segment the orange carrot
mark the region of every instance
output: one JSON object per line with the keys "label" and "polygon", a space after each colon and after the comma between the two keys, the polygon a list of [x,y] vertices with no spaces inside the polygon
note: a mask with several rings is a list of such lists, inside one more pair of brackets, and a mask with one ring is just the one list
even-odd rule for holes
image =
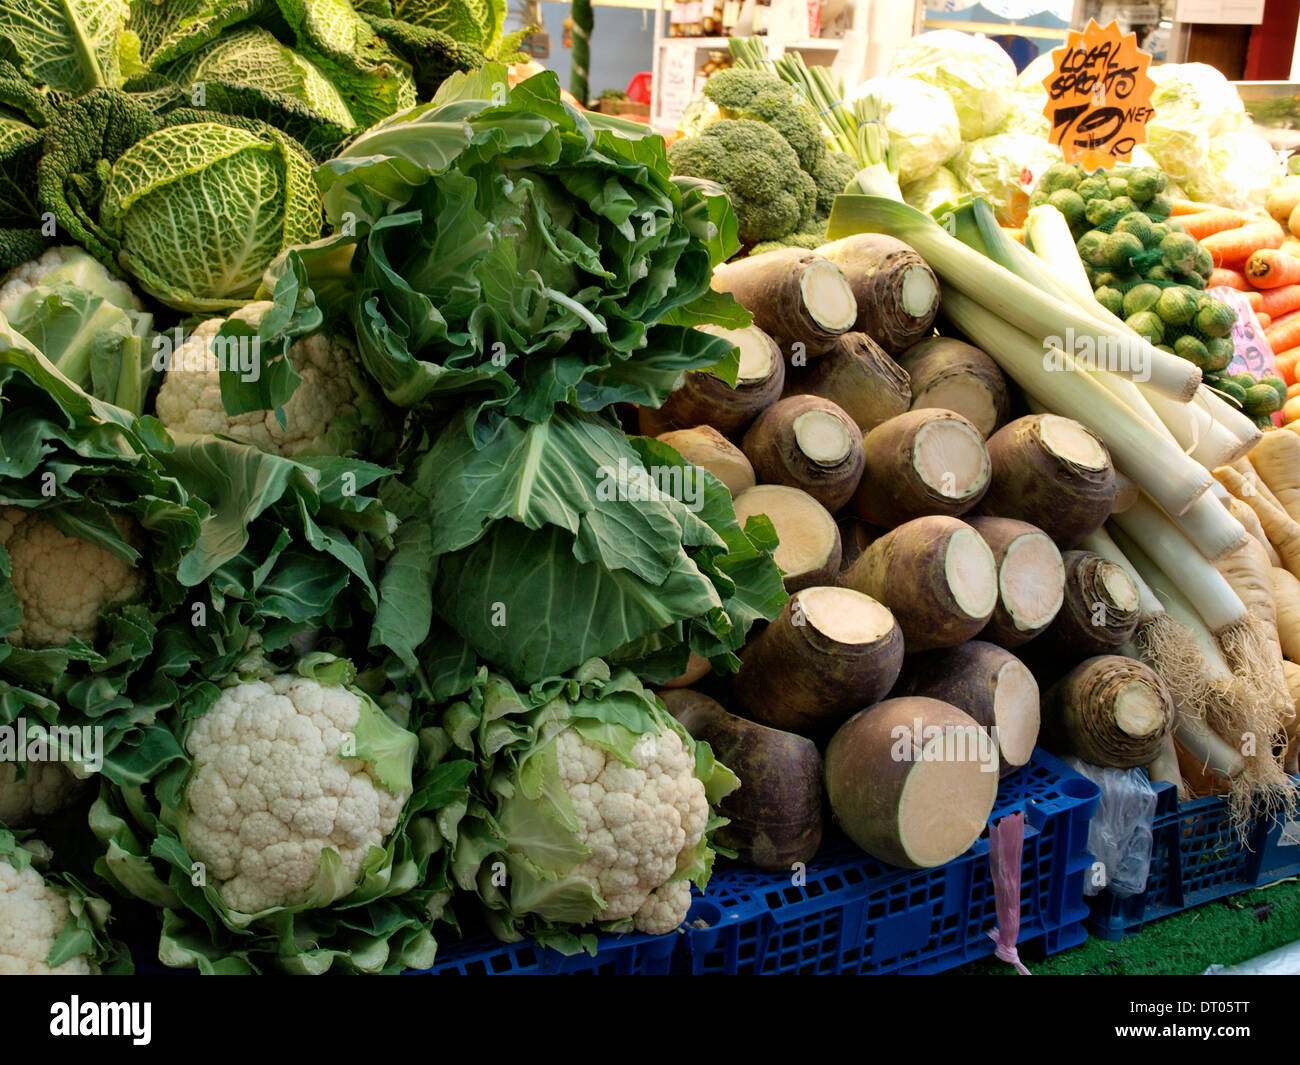
{"label": "orange carrot", "polygon": [[1276,221],[1250,223],[1235,229],[1215,233],[1201,240],[1201,245],[1211,252],[1215,266],[1237,268],[1247,260],[1253,252],[1262,248],[1277,249],[1285,238],[1281,227]]}
{"label": "orange carrot", "polygon": [[1263,328],[1266,332],[1273,320],[1271,316],[1265,313],[1257,312],[1256,314],[1256,318],[1261,328]]}
{"label": "orange carrot", "polygon": [[1171,216],[1178,217],[1216,210],[1221,210],[1216,205],[1183,199],[1172,199],[1170,212]]}
{"label": "orange carrot", "polygon": [[1265,331],[1265,337],[1273,351],[1285,351],[1300,345],[1300,311],[1294,311],[1280,317],[1273,322]]}
{"label": "orange carrot", "polygon": [[[1295,398],[1296,395],[1300,395],[1300,385],[1293,381],[1288,384],[1287,395],[1287,399]],[[1282,373],[1282,366],[1278,364],[1279,376],[1285,377]],[[1292,373],[1294,370],[1294,362],[1292,362]]]}
{"label": "orange carrot", "polygon": [[1290,284],[1259,293],[1260,299],[1260,304],[1257,310],[1262,310],[1275,318],[1290,311],[1300,309],[1300,284]]}
{"label": "orange carrot", "polygon": [[1207,282],[1207,287],[1213,287],[1220,286],[1233,288],[1245,292],[1250,290],[1250,286],[1246,278],[1241,272],[1225,268],[1216,268],[1212,272]]}
{"label": "orange carrot", "polygon": [[1211,235],[1240,228],[1246,224],[1246,218],[1239,212],[1227,209],[1217,209],[1179,217],[1179,221],[1183,231],[1201,241]]}
{"label": "orange carrot", "polygon": [[1274,249],[1261,248],[1252,253],[1246,262],[1243,272],[1254,286],[1261,289],[1274,289],[1287,285],[1300,283],[1300,259],[1290,254]]}
{"label": "orange carrot", "polygon": [[1258,314],[1262,312],[1266,314],[1270,313],[1263,306],[1263,294],[1259,292],[1251,290],[1242,293],[1253,310]]}

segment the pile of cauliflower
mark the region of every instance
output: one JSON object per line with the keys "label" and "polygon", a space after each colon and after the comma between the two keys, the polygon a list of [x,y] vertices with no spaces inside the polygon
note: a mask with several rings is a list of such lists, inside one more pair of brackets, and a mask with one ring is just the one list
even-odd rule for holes
{"label": "pile of cauliflower", "polygon": [[46,881],[32,865],[21,866],[0,853],[0,975],[89,975],[95,970],[86,955],[77,955],[52,968],[48,963],[49,955],[72,913],[64,892]]}

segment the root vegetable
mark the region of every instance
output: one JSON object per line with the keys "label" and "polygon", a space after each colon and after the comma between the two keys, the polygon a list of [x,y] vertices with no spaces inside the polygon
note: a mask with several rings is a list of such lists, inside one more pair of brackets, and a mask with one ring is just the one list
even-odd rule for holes
{"label": "root vegetable", "polygon": [[909,521],[874,541],[852,566],[841,574],[840,584],[871,596],[887,606],[898,620],[909,653],[960,644],[980,633],[992,615],[998,600],[997,566],[986,542],[971,526],[955,518],[935,515]]}
{"label": "root vegetable", "polygon": [[857,302],[856,330],[868,334],[891,354],[900,353],[930,333],[939,308],[940,296],[937,278],[927,263],[910,246],[895,238],[881,234],[857,234],[823,245],[818,251],[840,267],[851,285]]}
{"label": "root vegetable", "polygon": [[1137,483],[1117,470],[1115,474],[1116,492],[1114,501],[1111,510],[1111,514],[1117,514],[1131,508],[1140,496],[1140,488]]}
{"label": "root vegetable", "polygon": [[1275,567],[1271,571],[1271,585],[1273,593],[1276,617],[1276,624],[1281,648],[1285,657],[1292,662],[1300,662],[1300,580],[1288,570]]}
{"label": "root vegetable", "polygon": [[828,352],[837,337],[853,328],[859,313],[853,290],[838,266],[817,252],[791,247],[716,267],[711,284],[716,291],[729,292],[754,316],[753,324],[769,335],[792,365],[801,365],[808,359]]}
{"label": "root vegetable", "polygon": [[902,633],[892,613],[878,601],[845,587],[810,587],[795,593],[772,623],[744,649],[741,668],[732,680],[737,708],[752,719],[768,726],[822,738],[856,710],[883,697],[898,679],[904,651]]}
{"label": "root vegetable", "polygon": [[999,750],[1003,776],[1028,762],[1036,745],[1040,723],[1040,691],[1034,676],[1024,664],[1007,650],[982,640],[972,640],[955,647],[930,651],[911,656],[906,661],[903,676],[893,692],[897,695],[923,696],[951,704],[969,715],[982,726],[988,729]]}
{"label": "root vegetable", "polygon": [[711,672],[711,664],[707,658],[691,652],[689,656],[687,665],[683,673],[659,686],[665,689],[673,689],[686,688],[696,683]]}
{"label": "root vegetable", "polygon": [[853,496],[853,511],[858,517],[874,525],[890,528],[918,517],[938,514],[956,516],[971,510],[981,499],[990,484],[991,466],[983,438],[978,429],[962,415],[947,410],[921,409],[902,414],[872,429],[863,439],[864,465],[862,477]]}
{"label": "root vegetable", "polygon": [[1096,436],[1077,422],[1050,413],[1019,418],[994,433],[987,443],[992,470],[990,486],[976,509],[982,514],[1017,518],[1040,527],[1060,548],[1070,548],[1102,525],[1111,512],[1117,495],[1114,469],[1107,449]]}
{"label": "root vegetable", "polygon": [[1286,569],[1300,577],[1300,525],[1256,487],[1254,483],[1232,466],[1215,468],[1214,477],[1254,511],[1266,535]]}
{"label": "root vegetable", "polygon": [[851,332],[839,337],[825,355],[812,361],[801,373],[789,375],[788,390],[791,394],[811,394],[830,400],[843,409],[864,433],[885,421],[908,410],[912,395],[908,375],[871,337],[859,332]]}
{"label": "root vegetable", "polygon": [[1264,548],[1272,566],[1279,568],[1282,564],[1281,559],[1264,532],[1257,515],[1245,502],[1235,497],[1230,497],[1229,510],[1233,517],[1242,524],[1243,528]]}
{"label": "root vegetable", "polygon": [[962,854],[981,836],[996,800],[998,752],[989,735],[969,715],[949,704],[923,696],[889,699],[855,715],[836,732],[825,751],[825,786],[834,818],[849,837],[873,858],[906,868],[929,868],[946,864]]}
{"label": "root vegetable", "polygon": [[1133,579],[1123,567],[1092,552],[1074,550],[1063,553],[1065,586],[1062,606],[1049,627],[1033,644],[1035,654],[1073,664],[1085,658],[1118,652],[1134,635],[1140,619],[1140,601],[1137,587]]}
{"label": "root vegetable", "polygon": [[1147,765],[1157,757],[1165,736],[1172,730],[1174,714],[1171,696],[1158,676],[1143,663],[1117,655],[1102,655],[1084,661],[1047,692],[1043,704],[1043,732],[1049,748],[1074,754],[1092,765],[1125,768]]}
{"label": "root vegetable", "polygon": [[899,363],[911,379],[912,409],[933,408],[950,410],[965,416],[986,439],[1008,419],[1010,408],[1010,399],[1006,380],[996,363],[985,353],[972,345],[949,338],[936,337],[921,341],[899,356]]}
{"label": "root vegetable", "polygon": [[1293,521],[1300,522],[1300,438],[1297,434],[1272,431],[1265,433],[1250,454],[1250,463],[1281,506]]}
{"label": "root vegetable", "polygon": [[751,462],[760,483],[785,485],[803,490],[834,514],[849,501],[862,476],[864,457],[862,438],[853,420],[833,402],[815,396],[799,395],[781,400],[763,412],[745,435],[741,448]]}
{"label": "root vegetable", "polygon": [[1198,798],[1227,793],[1233,788],[1231,780],[1216,771],[1204,762],[1176,737],[1175,749],[1179,770],[1189,797]]}
{"label": "root vegetable", "polygon": [[998,573],[999,597],[991,619],[981,634],[983,639],[1008,649],[1020,646],[1047,628],[1056,616],[1063,602],[1065,574],[1061,553],[1051,539],[1037,527],[1015,519],[995,517],[972,517],[968,523],[985,539],[993,553]]}
{"label": "root vegetable", "polygon": [[742,786],[718,802],[719,812],[730,822],[716,830],[715,840],[735,852],[740,861],[764,870],[788,871],[794,862],[810,862],[818,852],[823,832],[822,803],[822,760],[815,744],[805,737],[761,725],[733,715],[720,704],[698,692],[682,689],[660,696],[669,710],[696,740],[708,743],[715,758],[739,776]]}
{"label": "root vegetable", "polygon": [[707,424],[727,436],[742,432],[761,412],[780,398],[785,378],[785,365],[776,342],[754,325],[739,331],[707,326],[701,330],[730,340],[739,351],[739,367],[735,387],[707,370],[691,371],[684,374],[681,384],[670,393],[660,409],[660,416],[675,427],[686,429]]}
{"label": "root vegetable", "polygon": [[844,516],[837,521],[842,545],[841,571],[848,569],[870,545],[883,534],[879,529],[849,516]]}
{"label": "root vegetable", "polygon": [[699,425],[693,428],[670,431],[659,435],[658,439],[672,447],[688,462],[705,469],[716,477],[727,487],[733,498],[756,483],[753,467],[742,451],[711,425]]}
{"label": "root vegetable", "polygon": [[829,512],[806,492],[780,485],[758,485],[739,494],[734,501],[737,518],[742,528],[749,517],[759,513],[767,516],[772,523],[779,541],[773,557],[783,573],[787,592],[792,593],[806,587],[834,584],[841,567],[841,542],[839,529]]}
{"label": "root vegetable", "polygon": [[1181,774],[1175,743],[1172,734],[1165,737],[1156,758],[1146,768],[1148,778],[1152,783],[1161,782],[1170,783],[1177,788],[1179,801],[1185,800],[1191,796]]}

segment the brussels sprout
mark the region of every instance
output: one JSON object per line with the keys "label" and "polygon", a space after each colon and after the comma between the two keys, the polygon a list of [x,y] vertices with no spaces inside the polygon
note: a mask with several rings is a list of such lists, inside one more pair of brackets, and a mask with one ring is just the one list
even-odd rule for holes
{"label": "brussels sprout", "polygon": [[1210,370],[1221,371],[1229,366],[1235,353],[1235,347],[1230,338],[1210,338],[1205,341],[1205,345],[1210,354],[1211,360]]}
{"label": "brussels sprout", "polygon": [[1133,286],[1123,297],[1123,312],[1125,317],[1130,317],[1140,312],[1155,309],[1162,295],[1162,291],[1156,284],[1143,283]]}
{"label": "brussels sprout", "polygon": [[1127,193],[1135,202],[1146,203],[1160,191],[1159,184],[1159,171],[1154,168],[1143,167],[1136,170],[1129,175],[1127,183]]}
{"label": "brussels sprout", "polygon": [[1095,198],[1086,201],[1085,216],[1089,224],[1098,228],[1107,227],[1117,216],[1110,200]]}
{"label": "brussels sprout", "polygon": [[1142,255],[1144,249],[1141,241],[1133,234],[1122,232],[1115,232],[1106,238],[1103,247],[1104,262],[1114,270],[1121,272],[1132,270],[1133,260]]}
{"label": "brussels sprout", "polygon": [[1212,299],[1203,299],[1195,317],[1195,326],[1198,331],[1208,337],[1227,338],[1236,322],[1236,314],[1228,305]]}
{"label": "brussels sprout", "polygon": [[1080,173],[1073,165],[1062,162],[1053,164],[1044,171],[1039,183],[1039,189],[1049,196],[1056,191],[1075,188],[1080,182]]}
{"label": "brussels sprout", "polygon": [[283,135],[268,127],[265,136],[217,123],[194,123],[164,128],[135,143],[111,166],[100,211],[103,228],[120,244],[119,263],[150,294],[171,308],[191,312],[217,312],[239,308],[255,296],[265,269],[287,246],[314,241],[320,237],[322,204],[308,159]]}
{"label": "brussels sprout", "polygon": [[1131,198],[1126,195],[1121,195],[1112,198],[1110,202],[1117,218],[1125,215],[1138,209],[1137,206]]}
{"label": "brussels sprout", "polygon": [[1047,202],[1061,212],[1071,230],[1085,223],[1085,202],[1079,194],[1072,189],[1059,189],[1050,195]]}
{"label": "brussels sprout", "polygon": [[1204,343],[1195,337],[1188,335],[1177,338],[1174,344],[1174,353],[1196,365],[1204,372],[1212,369],[1215,360]]}
{"label": "brussels sprout", "polygon": [[1160,291],[1155,307],[1156,312],[1167,325],[1185,325],[1191,322],[1198,310],[1199,300],[1195,294],[1185,288],[1175,286]]}
{"label": "brussels sprout", "polygon": [[1088,230],[1077,240],[1077,249],[1082,260],[1087,264],[1094,266],[1103,266],[1105,261],[1103,253],[1104,245],[1107,235],[1099,230]]}
{"label": "brussels sprout", "polygon": [[1194,272],[1199,244],[1194,238],[1184,233],[1169,233],[1159,244],[1162,260],[1172,270],[1184,272]]}
{"label": "brussels sprout", "polygon": [[1105,178],[1097,177],[1090,177],[1079,182],[1076,189],[1080,196],[1086,201],[1097,199],[1109,200],[1110,196],[1108,184]]}
{"label": "brussels sprout", "polygon": [[1164,326],[1158,315],[1152,311],[1144,310],[1126,318],[1126,324],[1137,333],[1154,345],[1164,341]]}
{"label": "brussels sprout", "polygon": [[1155,246],[1153,223],[1140,211],[1133,211],[1121,217],[1115,226],[1115,232],[1125,232],[1130,233],[1138,238],[1146,249]]}

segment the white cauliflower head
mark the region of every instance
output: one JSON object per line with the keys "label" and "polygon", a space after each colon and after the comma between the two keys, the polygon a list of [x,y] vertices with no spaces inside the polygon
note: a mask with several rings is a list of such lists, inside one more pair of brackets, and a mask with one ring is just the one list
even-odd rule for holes
{"label": "white cauliflower head", "polygon": [[[11,507],[0,508],[0,543],[10,556],[12,584],[23,613],[23,623],[6,637],[15,646],[37,649],[66,645],[74,637],[93,644],[98,632],[101,614],[108,606],[137,598],[145,588],[144,576],[131,564],[97,546],[65,534],[38,514]],[[129,534],[129,524],[122,519],[118,527]]]}
{"label": "white cauliflower head", "polygon": [[[234,911],[252,914],[274,907],[300,904],[310,896],[326,849],[336,852],[343,868],[338,898],[355,885],[369,849],[383,847],[411,793],[410,778],[416,740],[349,688],[294,675],[284,675],[229,687],[193,727],[185,745],[195,764],[188,788],[189,814],[184,833],[191,856],[205,865],[209,879],[217,882],[222,899]],[[388,730],[394,748],[404,748],[404,787],[396,786],[368,760],[363,730]],[[340,757],[340,752],[362,755],[358,758]]]}
{"label": "white cauliflower head", "polygon": [[22,827],[35,817],[47,816],[71,805],[89,786],[89,780],[78,780],[62,764],[55,762],[30,762],[25,765],[25,775],[19,778],[17,765],[0,761],[0,824],[12,827]]}
{"label": "white cauliflower head", "polygon": [[[291,344],[288,358],[302,379],[283,408],[285,423],[282,427],[275,411],[252,412],[231,416],[226,413],[221,396],[218,353],[214,341],[225,320],[211,319],[201,323],[174,354],[156,400],[156,415],[171,431],[202,435],[220,434],[285,457],[312,454],[352,448],[357,442],[349,440],[363,416],[363,408],[373,401],[359,373],[356,349],[350,340],[341,335],[314,333]],[[256,327],[272,303],[264,301],[249,304],[230,316]],[[328,438],[332,431],[336,440],[332,444]]]}
{"label": "white cauliflower head", "polygon": [[0,279],[0,314],[8,317],[30,291],[39,286],[66,283],[94,292],[122,310],[143,311],[143,306],[129,284],[112,276],[99,262],[81,248],[74,246],[56,246],[48,249],[37,258],[13,268]]}
{"label": "white cauliflower head", "polygon": [[70,915],[69,905],[63,894],[46,883],[38,871],[31,867],[19,869],[0,855],[0,975],[89,975],[93,969],[85,955],[74,956],[53,969],[46,960]]}
{"label": "white cauliflower head", "polygon": [[633,917],[634,928],[649,934],[665,934],[677,928],[685,918],[690,904],[690,884],[686,879],[667,883],[686,863],[704,836],[710,814],[703,783],[695,774],[695,757],[673,730],[643,733],[631,750],[635,765],[631,767],[569,728],[555,739],[559,774],[580,822],[578,837],[591,851],[591,856],[568,874],[589,881],[607,904],[598,919],[609,922]]}

